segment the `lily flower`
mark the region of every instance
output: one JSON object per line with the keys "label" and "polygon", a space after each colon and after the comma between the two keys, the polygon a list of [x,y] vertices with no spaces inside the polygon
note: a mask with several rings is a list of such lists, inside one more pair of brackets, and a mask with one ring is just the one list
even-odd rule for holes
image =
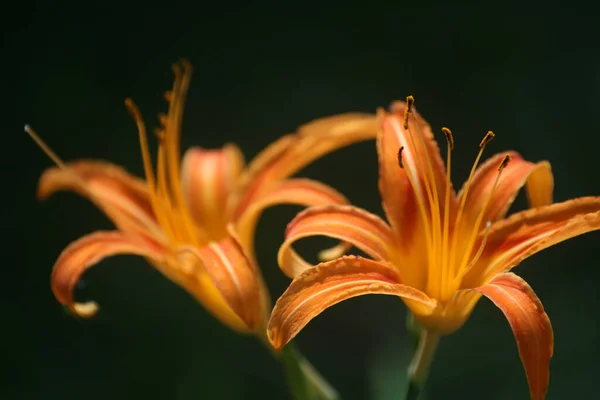
{"label": "lily flower", "polygon": [[[512,328],[528,381],[532,399],[544,398],[549,382],[549,361],[553,353],[553,333],[549,319],[535,293],[525,281],[510,271],[527,257],[569,238],[600,228],[600,197],[583,197],[552,205],[553,179],[549,162],[531,163],[515,152],[502,153],[492,157],[477,168],[483,151],[494,135],[491,131],[485,136],[466,184],[456,195],[449,178],[454,139],[451,130],[444,128],[448,150],[445,168],[430,127],[413,108],[414,99],[410,95],[406,101],[393,103],[389,112],[378,110],[380,129],[377,140],[379,167],[379,187],[388,223],[367,211],[347,205],[332,205],[309,208],[298,214],[289,224],[278,257],[280,267],[293,281],[277,302],[268,325],[268,336],[273,346],[278,349],[284,346],[313,318],[327,308],[344,300],[365,294],[386,294],[400,297],[415,317],[429,343],[417,351],[431,351],[440,335],[453,333],[463,325],[482,295],[490,299],[504,314]],[[315,235],[331,237],[351,243],[370,257],[346,256],[313,266],[298,255],[291,246],[295,241]],[[532,208],[506,217],[508,209],[523,185],[527,188],[528,199]],[[413,365],[415,380],[423,379],[423,366]]]}
{"label": "lily flower", "polygon": [[[160,116],[160,128],[155,131],[159,143],[155,168],[150,151],[146,129],[139,110],[129,98],[126,105],[137,125],[141,147],[146,180],[139,179],[118,166],[102,161],[85,160],[63,163],[30,127],[25,129],[58,166],[44,171],[39,182],[37,197],[44,199],[59,190],[72,190],[94,202],[116,224],[117,230],[96,232],[83,237],[67,246],[55,263],[52,274],[52,290],[58,301],[80,316],[89,318],[99,310],[96,302],[77,302],[73,296],[73,290],[85,270],[107,257],[122,254],[135,254],[143,257],[162,274],[186,290],[219,320],[236,331],[264,334],[270,307],[269,296],[254,258],[253,237],[257,219],[266,207],[279,204],[315,205],[347,202],[343,196],[328,186],[309,179],[285,179],[318,157],[355,142],[375,138],[377,125],[375,115],[352,113],[320,119],[303,126],[296,133],[284,136],[266,148],[246,167],[240,148],[232,143],[214,151],[197,147],[188,149],[181,162],[179,143],[183,110],[192,71],[191,65],[185,61],[172,67],[175,75],[173,88],[164,95],[169,103],[168,113]],[[345,250],[342,245],[331,254]]]}

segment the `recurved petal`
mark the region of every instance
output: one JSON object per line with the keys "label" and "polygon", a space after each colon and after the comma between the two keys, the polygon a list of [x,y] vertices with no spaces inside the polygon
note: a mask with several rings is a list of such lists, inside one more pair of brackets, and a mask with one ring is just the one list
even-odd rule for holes
{"label": "recurved petal", "polygon": [[288,343],[307,323],[326,309],[346,299],[369,294],[377,294],[394,295],[421,304],[423,308],[433,310],[436,305],[436,301],[417,289],[401,284],[397,273],[394,269],[383,263],[358,257],[347,256],[328,262],[320,264],[304,273],[295,279],[277,302],[272,312],[267,331],[269,339],[274,348],[279,349]]}
{"label": "recurved petal", "polygon": [[[408,130],[404,129],[404,112],[406,107],[405,103],[397,102],[391,105],[391,114],[379,109],[378,116],[381,127],[381,131],[377,139],[377,147],[379,159],[379,186],[386,215],[392,226],[404,238],[420,238],[420,234],[416,233],[422,225],[422,216],[418,204],[424,205],[426,215],[429,215],[430,206],[443,216],[444,210],[444,201],[447,183],[445,167],[441,158],[438,146],[433,137],[430,127],[415,111],[408,121]],[[438,196],[438,206],[431,204],[427,191],[428,184],[434,194]],[[451,187],[449,207],[452,214],[456,208],[456,197]],[[402,165],[400,167],[399,152],[402,147],[401,159]]]}
{"label": "recurved petal", "polygon": [[[186,253],[195,257],[191,259],[180,258],[181,267],[188,265],[191,273],[193,273],[194,263],[199,260],[203,269],[208,275],[223,298],[232,310],[244,323],[247,329],[252,331],[265,324],[266,318],[261,301],[262,292],[264,288],[260,274],[257,268],[249,258],[236,238],[231,235],[217,242],[211,242],[206,246],[198,249],[190,248],[181,248],[179,254],[184,257]],[[224,314],[215,309],[210,311],[217,315]],[[202,297],[203,293],[193,293],[198,297]],[[226,321],[223,321],[234,328],[239,329]]]}
{"label": "recurved petal", "polygon": [[[262,212],[269,207],[282,204],[292,204],[304,206],[315,206],[333,204],[347,204],[348,200],[340,193],[331,187],[317,181],[301,178],[290,179],[279,182],[265,192],[251,204],[239,218],[236,222],[235,227],[241,242],[246,249],[252,249],[256,223]],[[325,250],[325,254],[335,258],[342,255],[349,246],[342,244],[331,249]]]}
{"label": "recurved petal", "polygon": [[485,249],[478,265],[472,272],[471,278],[477,275],[484,280],[501,272],[506,271],[518,264],[524,259],[540,251],[570,238],[592,231],[600,229],[600,197],[584,197],[539,208],[532,209],[514,214],[506,219],[493,224],[489,232]]}
{"label": "recurved petal", "polygon": [[[494,221],[504,217],[522,187],[527,185],[527,193],[531,208],[552,204],[553,182],[553,177],[550,165],[547,161],[536,163],[526,161],[517,152],[505,152],[493,156],[480,166],[474,175],[467,196],[465,207],[471,221],[476,219],[485,206],[485,211],[482,221]],[[498,168],[507,154],[511,157],[509,164],[503,169],[499,177],[496,189],[491,192],[498,175]],[[464,186],[459,195],[459,201],[465,193]]]}
{"label": "recurved petal", "polygon": [[214,237],[220,237],[226,234],[227,218],[226,211],[227,203],[245,165],[244,158],[238,147],[232,144],[227,144],[222,149],[210,150],[194,147],[187,150],[182,163],[182,186],[191,214],[198,225],[204,228]]}
{"label": "recurved petal", "polygon": [[544,400],[549,384],[549,365],[553,352],[553,333],[550,321],[540,301],[531,288],[523,279],[512,273],[505,273],[497,276],[491,282],[476,289],[490,299],[505,315],[513,331],[517,344],[519,354],[523,364],[529,385],[531,398],[535,400]]}
{"label": "recurved petal", "polygon": [[300,239],[312,236],[325,236],[341,240],[355,246],[376,260],[391,261],[395,260],[394,246],[397,241],[391,229],[385,222],[375,215],[356,207],[344,205],[331,205],[319,207],[312,207],[298,214],[288,225],[285,235],[285,240],[278,251],[278,262],[280,267],[286,275],[293,278],[314,266],[306,261],[293,250],[292,244]]}
{"label": "recurved petal", "polygon": [[51,278],[52,290],[58,301],[67,307],[74,313],[83,317],[89,317],[95,314],[98,309],[97,303],[92,301],[83,303],[76,303],[73,297],[73,291],[84,271],[107,257],[116,255],[129,254],[143,256],[160,263],[164,255],[163,250],[150,242],[142,239],[138,236],[115,231],[107,232],[100,231],[83,237],[70,244],[61,254],[54,265]]}
{"label": "recurved petal", "polygon": [[43,200],[59,190],[72,190],[94,202],[97,206],[105,212],[122,231],[148,235],[159,241],[165,238],[155,220],[146,184],[144,181],[133,176],[120,167],[103,161],[81,160],[66,164],[65,168],[53,167],[44,171],[39,180],[37,195]]}
{"label": "recurved petal", "polygon": [[370,114],[356,113],[347,113],[318,119],[298,128],[297,133],[284,136],[267,147],[253,159],[246,174],[244,175],[236,195],[234,216],[239,216],[255,201],[259,198],[264,190],[268,190],[272,184],[294,174],[313,161],[331,152],[354,143],[376,138],[378,128],[375,116]]}

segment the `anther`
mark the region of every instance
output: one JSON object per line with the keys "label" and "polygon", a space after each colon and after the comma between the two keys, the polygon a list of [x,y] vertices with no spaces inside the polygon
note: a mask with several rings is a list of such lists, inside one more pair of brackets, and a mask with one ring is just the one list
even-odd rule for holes
{"label": "anther", "polygon": [[166,91],[165,90],[163,97],[164,95],[164,99],[168,102],[171,102],[173,98],[173,92],[170,90]]}
{"label": "anther", "polygon": [[511,156],[510,155],[506,155],[503,159],[501,163],[498,168],[498,172],[500,172],[508,165],[511,160]]}
{"label": "anther", "polygon": [[166,127],[168,123],[168,119],[167,115],[163,113],[159,113],[158,116],[158,118],[162,127]]}
{"label": "anther", "polygon": [[445,136],[450,150],[454,150],[454,138],[452,133],[450,129],[446,127],[443,127],[442,130]]}
{"label": "anther", "polygon": [[397,156],[399,165],[402,169],[404,168],[403,164],[402,153],[404,149],[404,146],[403,146],[399,148]]}
{"label": "anther", "polygon": [[153,131],[153,132],[156,136],[160,142],[163,142],[166,136],[166,134],[164,130],[159,128],[155,128]]}
{"label": "anther", "polygon": [[479,147],[483,149],[489,142],[494,139],[495,135],[492,131],[488,131],[484,138],[481,141],[479,145]]}
{"label": "anther", "polygon": [[405,130],[408,129],[408,121],[409,115],[412,111],[412,109],[414,105],[414,98],[412,95],[408,95],[406,99],[406,108],[404,114],[404,122],[403,126]]}

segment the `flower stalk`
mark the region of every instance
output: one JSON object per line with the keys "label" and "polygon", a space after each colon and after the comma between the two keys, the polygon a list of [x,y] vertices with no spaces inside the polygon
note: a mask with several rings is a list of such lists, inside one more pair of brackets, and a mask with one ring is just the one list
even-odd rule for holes
{"label": "flower stalk", "polygon": [[422,329],[419,343],[408,370],[408,384],[406,400],[416,400],[418,397],[426,382],[429,372],[430,367],[432,362],[439,342],[440,336],[436,333],[426,329]]}

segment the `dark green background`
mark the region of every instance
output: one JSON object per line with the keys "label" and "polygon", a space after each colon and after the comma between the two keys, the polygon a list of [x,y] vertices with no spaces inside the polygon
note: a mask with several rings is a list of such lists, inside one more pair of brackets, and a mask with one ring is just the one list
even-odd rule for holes
{"label": "dark green background", "polygon": [[[125,1],[92,6],[81,2],[32,3],[3,11],[2,83],[3,87],[2,217],[5,238],[3,247],[1,357],[5,367],[0,379],[1,399],[206,399],[287,398],[276,363],[254,340],[236,335],[212,320],[188,295],[134,257],[113,258],[87,273],[78,295],[97,299],[103,308],[93,320],[77,320],[66,314],[50,294],[49,277],[53,262],[64,246],[85,233],[112,226],[92,205],[72,194],[60,194],[43,204],[34,199],[37,177],[51,163],[21,130],[29,122],[64,159],[103,158],[125,166],[135,174],[143,173],[135,128],[122,103],[125,96],[133,96],[150,124],[165,107],[161,93],[171,85],[170,63],[186,56],[196,67],[183,126],[183,148],[193,145],[216,147],[229,140],[239,143],[248,158],[279,136],[314,118],[347,111],[370,111],[412,93],[419,108],[435,129],[450,126],[456,135],[455,183],[465,179],[482,135],[490,128],[498,134],[488,153],[514,148],[531,160],[550,159],[556,178],[555,200],[598,193],[600,61],[595,10],[569,3],[451,5],[398,2],[377,4],[372,1],[337,7],[296,2],[276,7],[218,2],[209,4],[176,2],[156,7],[147,2],[131,5]],[[598,340],[598,233],[592,233],[538,254],[516,269],[537,291],[553,323],[556,341],[548,399],[592,399],[597,391]],[[300,334],[296,343],[347,399],[377,399],[373,385],[402,386],[406,357],[405,308],[398,299],[374,296],[354,299],[325,312]],[[443,340],[430,376],[430,399],[526,399],[529,393],[509,325],[488,300],[482,300],[464,328]],[[358,205],[381,214],[374,142],[347,148],[306,168],[303,174],[334,185]],[[288,280],[277,269],[275,255],[286,223],[297,209],[280,208],[268,211],[259,226],[257,242],[259,258],[275,297],[282,293]]]}

